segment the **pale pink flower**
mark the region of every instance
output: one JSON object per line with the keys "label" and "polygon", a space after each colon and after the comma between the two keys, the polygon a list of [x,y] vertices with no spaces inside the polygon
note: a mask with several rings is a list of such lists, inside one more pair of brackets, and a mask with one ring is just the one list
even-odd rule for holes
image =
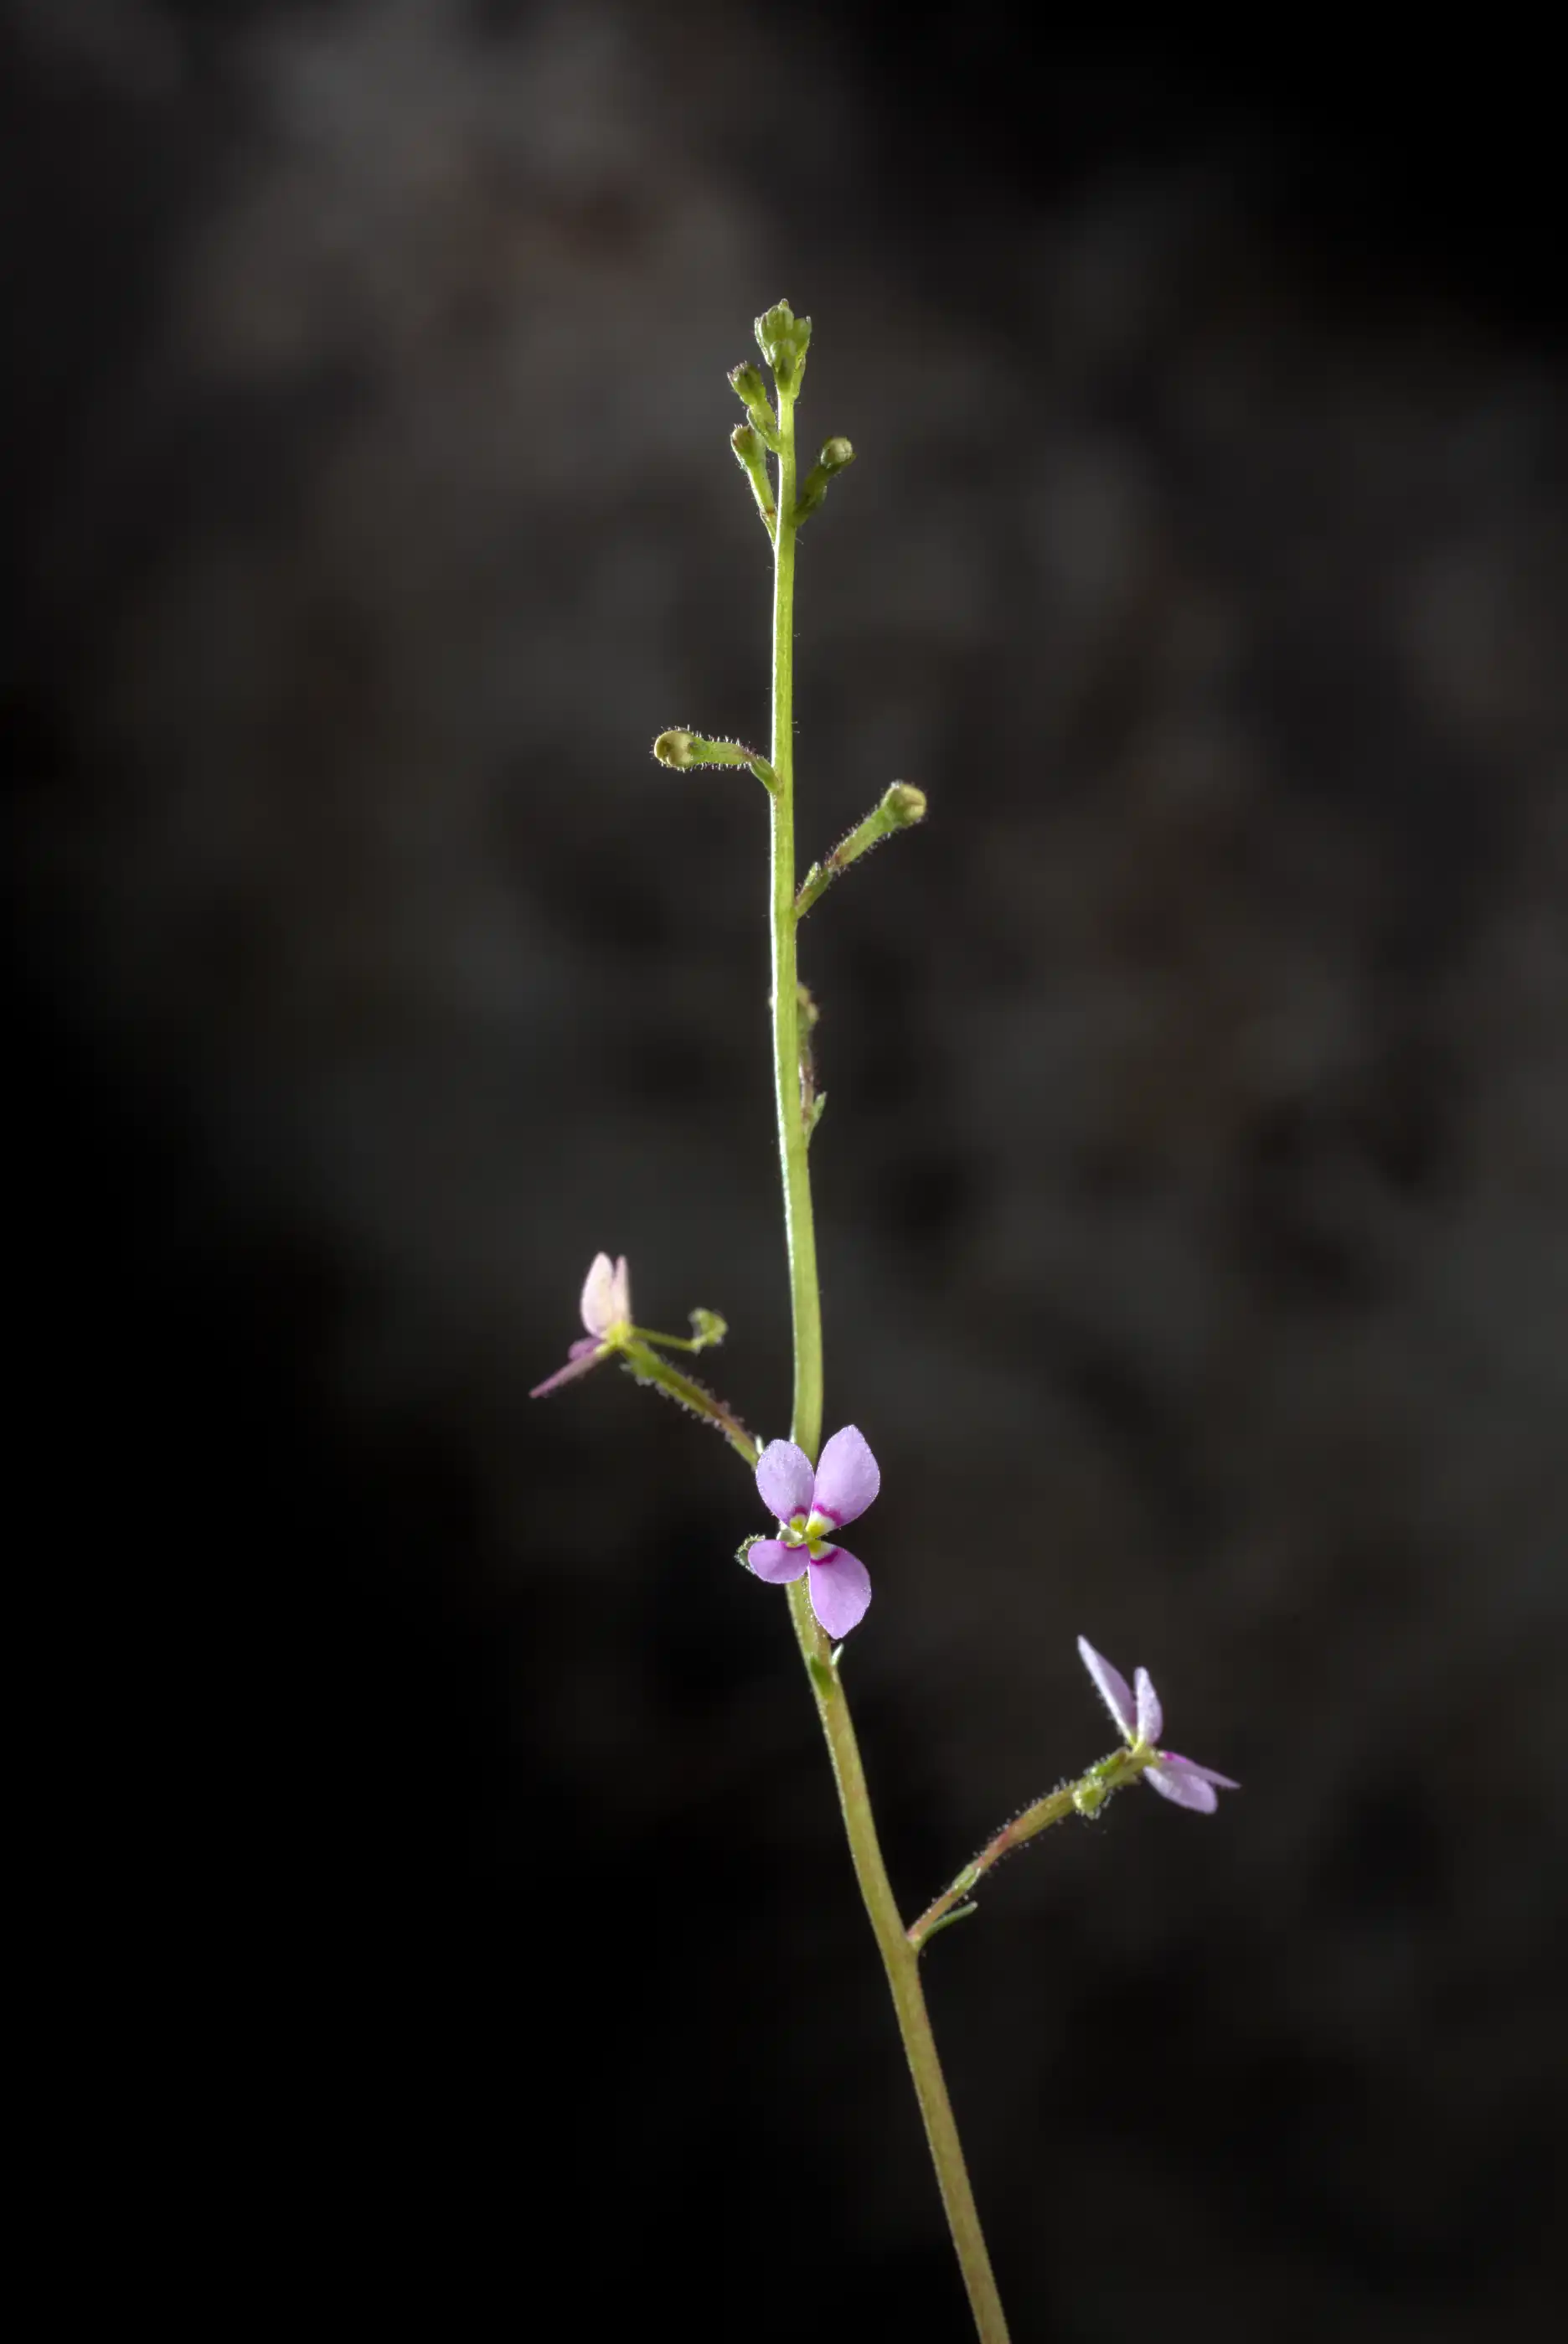
{"label": "pale pink flower", "polygon": [[1153,1753],[1141,1778],[1154,1790],[1178,1804],[1203,1813],[1214,1813],[1218,1804],[1216,1787],[1239,1789],[1239,1783],[1178,1754],[1153,1747],[1163,1728],[1162,1706],[1146,1668],[1136,1670],[1136,1698],[1120,1673],[1080,1635],[1077,1641],[1078,1652],[1116,1723],[1132,1749],[1148,1748]]}
{"label": "pale pink flower", "polygon": [[610,1356],[620,1348],[620,1336],[631,1327],[631,1305],[628,1266],[624,1256],[613,1261],[602,1252],[595,1257],[585,1278],[581,1299],[581,1315],[587,1335],[571,1343],[567,1363],[530,1392],[531,1397],[540,1397],[588,1372],[601,1359]]}

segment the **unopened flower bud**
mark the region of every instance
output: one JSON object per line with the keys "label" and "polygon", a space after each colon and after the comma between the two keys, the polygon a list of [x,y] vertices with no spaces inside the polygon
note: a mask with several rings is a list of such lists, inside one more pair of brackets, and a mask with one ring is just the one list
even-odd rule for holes
{"label": "unopened flower bud", "polygon": [[693,765],[748,765],[758,753],[739,743],[713,740],[681,730],[672,730],[660,735],[653,745],[653,753],[658,762],[679,770]]}
{"label": "unopened flower bud", "polygon": [[925,818],[927,803],[925,793],[915,785],[895,781],[860,824],[847,835],[823,862],[811,866],[798,891],[795,904],[796,919],[803,917],[830,884],[852,864],[898,830],[915,825]]}
{"label": "unopened flower bud", "polygon": [[749,423],[765,448],[776,453],[781,446],[777,420],[763,374],[754,363],[746,362],[731,370],[728,379],[746,409]]}
{"label": "unopened flower bud", "polygon": [[925,793],[916,785],[895,781],[885,793],[880,809],[891,827],[900,828],[912,825],[923,820],[927,811],[927,800]]}
{"label": "unopened flower bud", "polygon": [[681,729],[671,729],[658,736],[652,748],[655,759],[667,769],[683,770],[694,766],[749,767],[771,792],[777,785],[771,765],[755,751],[737,742],[712,740]]}
{"label": "unopened flower bud", "polygon": [[671,730],[661,734],[654,743],[652,753],[658,762],[671,769],[683,769],[696,762],[693,753],[696,737],[681,730]]}
{"label": "unopened flower bud", "polygon": [[818,460],[802,482],[795,504],[795,519],[797,525],[811,514],[821,502],[830,481],[854,460],[855,450],[846,438],[834,437],[823,444]]}
{"label": "unopened flower bud", "polygon": [[755,407],[765,407],[768,402],[767,387],[760,369],[754,364],[748,361],[738,365],[729,372],[728,380],[744,406],[749,410]]}
{"label": "unopened flower bud", "polygon": [[781,301],[755,320],[755,334],[763,357],[773,370],[779,391],[792,394],[797,389],[804,369],[811,335],[810,318],[796,318],[786,301]]}

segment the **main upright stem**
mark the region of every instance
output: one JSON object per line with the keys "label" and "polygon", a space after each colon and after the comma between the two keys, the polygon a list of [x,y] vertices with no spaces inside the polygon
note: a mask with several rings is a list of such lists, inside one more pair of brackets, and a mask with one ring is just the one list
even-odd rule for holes
{"label": "main upright stem", "polygon": [[[793,673],[796,478],[793,391],[778,391],[779,459],[774,594],[771,881],[774,1073],[791,1288],[794,1365],[792,1437],[814,1462],[821,1444],[824,1381],[820,1299],[800,1071],[794,803]],[[1007,2344],[1007,2331],[923,1995],[916,1950],[905,1934],[883,1860],[849,1707],[826,1636],[814,1616],[804,1575],[787,1590],[793,1622],[829,1749],[855,1869],[886,1975],[950,2228],[981,2344]]]}
{"label": "main upright stem", "polygon": [[793,397],[780,391],[778,402],[781,446],[775,538],[772,683],[772,761],[777,784],[772,797],[770,898],[773,989],[774,1073],[791,1288],[794,1369],[791,1437],[814,1460],[820,1446],[823,1406],[823,1355],[820,1301],[807,1151],[808,1138],[801,1098],[795,896],[793,680],[796,470]]}

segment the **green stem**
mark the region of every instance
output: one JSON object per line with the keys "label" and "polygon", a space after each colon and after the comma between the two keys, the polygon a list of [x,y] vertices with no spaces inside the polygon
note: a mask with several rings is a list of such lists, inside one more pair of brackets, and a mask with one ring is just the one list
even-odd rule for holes
{"label": "green stem", "polygon": [[[772,858],[770,899],[774,1072],[792,1302],[794,1360],[792,1438],[814,1460],[820,1449],[823,1409],[823,1356],[820,1300],[800,1072],[794,803],[793,670],[796,479],[793,394],[781,387],[774,595]],[[826,1738],[854,1866],[886,1975],[951,2233],[981,2344],[1007,2344],[1007,2330],[922,1990],[917,1949],[905,1935],[883,1859],[848,1704],[827,1638],[812,1612],[804,1577],[789,1586],[790,1613]]]}
{"label": "green stem", "polygon": [[632,1338],[620,1344],[621,1354],[628,1369],[639,1382],[660,1389],[694,1415],[713,1424],[748,1465],[754,1469],[761,1452],[745,1428],[728,1405],[693,1377],[687,1375],[641,1340]]}
{"label": "green stem", "polygon": [[1150,1762],[1153,1753],[1141,1744],[1119,1751],[1029,1806],[998,1832],[908,1928],[907,1940],[916,1954],[969,1895],[984,1874],[1013,1850],[1074,1813],[1094,1815],[1110,1796],[1134,1781]]}
{"label": "green stem", "polygon": [[778,404],[781,444],[774,558],[772,682],[772,765],[776,783],[771,802],[770,917],[772,945],[774,1075],[791,1290],[794,1369],[791,1437],[814,1460],[822,1439],[823,1353],[819,1287],[799,1062],[799,1007],[794,907],[795,882],[793,686],[795,466],[793,397],[780,390]]}

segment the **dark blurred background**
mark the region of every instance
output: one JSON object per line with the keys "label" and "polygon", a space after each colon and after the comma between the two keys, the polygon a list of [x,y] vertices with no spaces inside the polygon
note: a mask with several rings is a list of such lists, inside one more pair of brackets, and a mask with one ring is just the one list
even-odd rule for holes
{"label": "dark blurred background", "polygon": [[14,1430],[19,1677],[39,1713],[20,1801],[48,1855],[37,1935],[68,2016],[43,2021],[75,2260],[179,2325],[226,2334],[275,2288],[319,2325],[612,2336],[667,2319],[695,2339],[961,2338],[966,2318],[781,1600],[730,1561],[760,1508],[714,1437],[611,1371],[538,1405],[596,1248],[631,1255],[640,1318],[727,1314],[713,1379],[763,1434],[785,1430],[787,1317],[766,1079],[764,805],[748,778],[663,775],[647,748],[665,724],[764,732],[767,549],[726,446],[753,313],[784,294],[817,322],[802,422],[860,451],[804,540],[799,626],[803,858],[828,845],[899,775],[929,791],[930,823],[848,880],[803,934],[829,1106],[815,1150],[833,1425],[857,1420],[881,1456],[885,1493],[858,1538],[877,1596],[847,1666],[896,1887],[914,1911],[1005,1815],[1108,1745],[1074,1636],[1155,1672],[1174,1743],[1245,1780],[1212,1822],[1136,1794],[1008,1866],[926,1964],[936,2018],[1018,2340],[1476,2344],[1548,2310],[1547,2215],[1561,2179],[1568,1075],[1563,286],[1545,66],[1499,24],[1454,56],[1341,36],[1161,35],[1017,10],[420,0],[5,0],[3,35],[10,904]]}

